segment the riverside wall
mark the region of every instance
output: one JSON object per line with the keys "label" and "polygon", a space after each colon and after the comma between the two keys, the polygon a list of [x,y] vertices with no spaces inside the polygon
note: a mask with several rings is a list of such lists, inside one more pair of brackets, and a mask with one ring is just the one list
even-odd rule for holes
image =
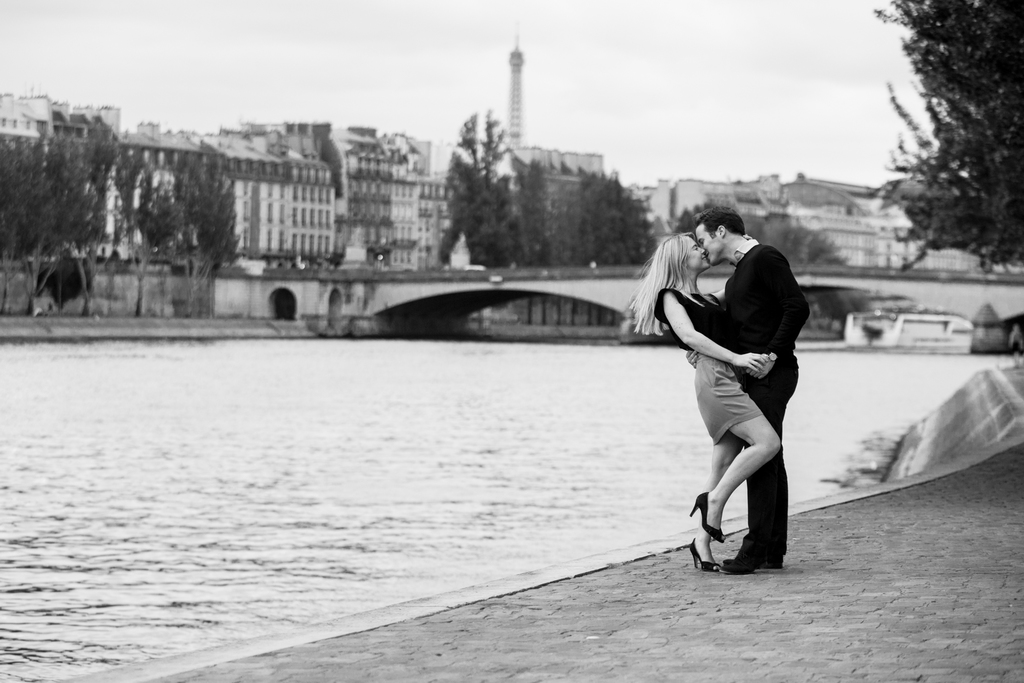
{"label": "riverside wall", "polygon": [[885,480],[892,481],[938,469],[960,466],[969,461],[981,461],[996,452],[1024,443],[1024,370],[990,368],[978,372],[938,408],[911,428],[902,440]]}
{"label": "riverside wall", "polygon": [[[179,270],[166,265],[155,265],[150,267],[144,282],[144,299],[143,316],[164,318],[185,317],[188,313],[188,281]],[[103,317],[130,317],[135,315],[138,292],[138,278],[126,267],[120,266],[100,270],[94,277],[91,313]],[[75,291],[79,289],[77,275],[73,279],[73,287],[66,295],[62,306],[58,304],[58,293],[47,290],[35,300],[35,310],[44,315],[80,316],[83,310],[85,298]],[[5,311],[17,315],[28,313],[28,299],[23,272],[15,272],[7,284]],[[208,315],[210,307],[209,291],[202,291],[197,295],[195,313],[200,316]]]}
{"label": "riverside wall", "polygon": [[318,336],[316,326],[304,321],[233,319],[138,318],[96,318],[41,316],[37,317],[0,317],[0,342],[15,343],[120,340],[205,340],[228,339],[283,339],[314,338]]}

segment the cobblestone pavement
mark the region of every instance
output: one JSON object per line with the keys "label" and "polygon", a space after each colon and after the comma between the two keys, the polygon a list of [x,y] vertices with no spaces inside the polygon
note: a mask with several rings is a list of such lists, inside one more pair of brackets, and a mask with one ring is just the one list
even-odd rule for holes
{"label": "cobblestone pavement", "polygon": [[[368,631],[282,650],[162,679],[162,683],[303,683],[349,681],[855,681],[1022,681],[1024,673],[1024,446],[951,476],[890,493],[795,516],[791,520],[791,550],[784,570],[737,576],[696,572],[687,550],[668,553],[531,590]],[[740,546],[735,535],[716,548],[720,560]]]}

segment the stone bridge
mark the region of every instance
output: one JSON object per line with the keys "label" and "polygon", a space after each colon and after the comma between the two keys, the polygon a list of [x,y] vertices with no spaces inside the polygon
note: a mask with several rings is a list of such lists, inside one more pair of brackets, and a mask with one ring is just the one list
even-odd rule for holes
{"label": "stone bridge", "polygon": [[[516,269],[472,271],[397,272],[364,270],[313,271],[289,269],[268,270],[258,277],[232,270],[219,275],[215,284],[215,308],[217,317],[281,318],[320,321],[334,328],[355,325],[368,334],[408,327],[411,320],[422,333],[450,331],[455,321],[464,320],[475,311],[524,298],[547,295],[589,304],[622,314],[627,308],[639,274],[639,267]],[[838,266],[811,266],[794,268],[795,276],[805,292],[850,290],[891,297],[905,297],[927,307],[940,308],[972,318],[982,305],[990,303],[1002,320],[1024,315],[1024,275],[955,273],[935,271],[906,271]],[[701,277],[702,290],[711,292],[722,288],[732,269],[716,266]]]}

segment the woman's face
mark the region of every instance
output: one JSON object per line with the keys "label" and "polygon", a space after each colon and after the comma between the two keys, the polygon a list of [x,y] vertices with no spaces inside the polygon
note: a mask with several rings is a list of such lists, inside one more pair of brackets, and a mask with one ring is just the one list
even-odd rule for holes
{"label": "woman's face", "polygon": [[684,253],[683,258],[686,269],[696,274],[700,274],[710,267],[707,252],[689,237],[683,237]]}

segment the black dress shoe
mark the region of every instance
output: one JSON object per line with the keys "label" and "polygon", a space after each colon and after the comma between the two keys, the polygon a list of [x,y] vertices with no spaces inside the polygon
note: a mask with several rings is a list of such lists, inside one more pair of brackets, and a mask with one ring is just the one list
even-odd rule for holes
{"label": "black dress shoe", "polygon": [[737,558],[724,560],[721,565],[720,572],[731,574],[749,574],[754,573],[760,564],[753,561],[745,557],[737,556]]}
{"label": "black dress shoe", "polygon": [[765,568],[769,569],[778,570],[783,569],[783,561],[781,560],[775,561],[769,560],[762,563],[758,568]]}

